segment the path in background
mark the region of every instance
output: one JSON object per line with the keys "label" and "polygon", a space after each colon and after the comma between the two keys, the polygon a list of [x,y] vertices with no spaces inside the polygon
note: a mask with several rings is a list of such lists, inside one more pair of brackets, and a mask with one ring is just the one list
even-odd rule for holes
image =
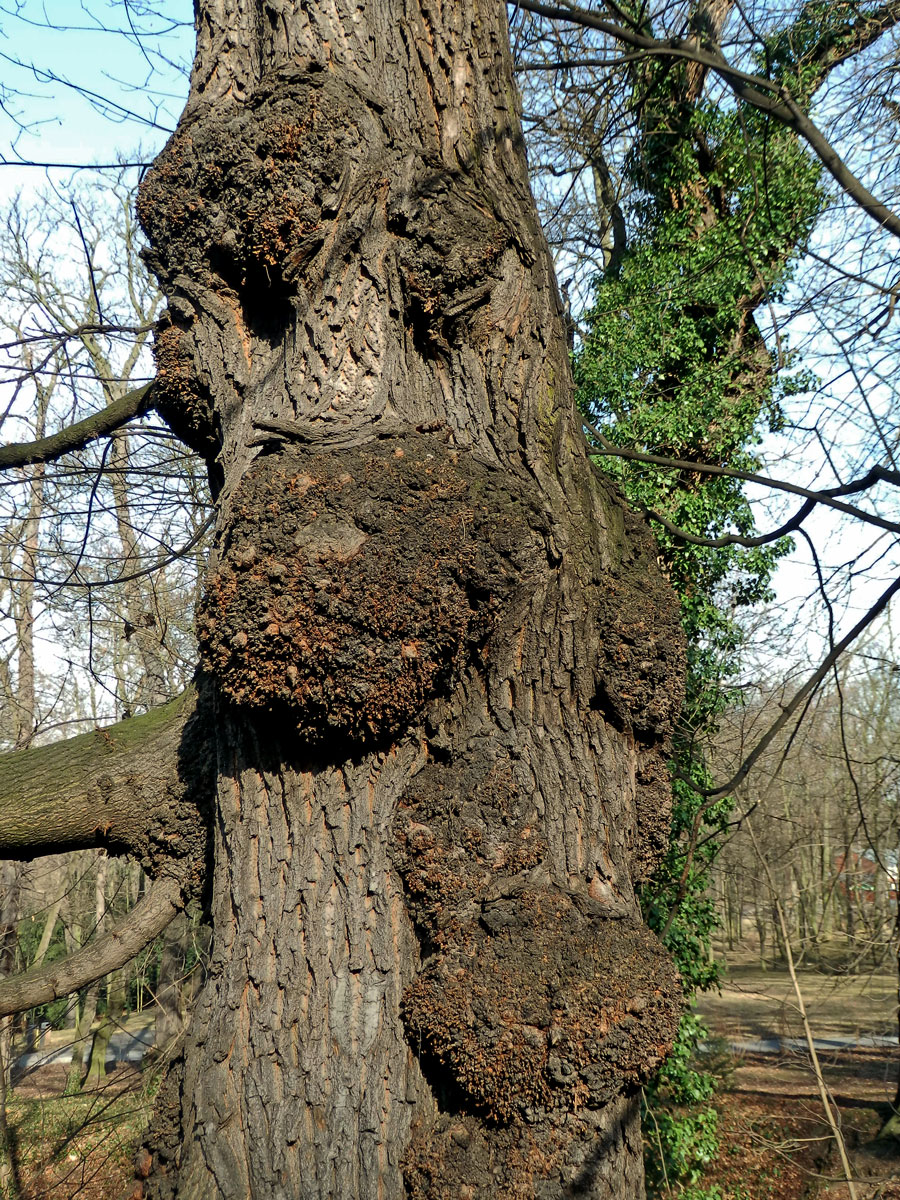
{"label": "path in background", "polygon": [[[825,1123],[788,973],[739,964],[732,966],[720,992],[700,996],[697,1006],[710,1027],[709,1063],[724,1081],[716,1100],[722,1149],[703,1184],[718,1183],[725,1197],[741,1196],[742,1200],[847,1200],[847,1185],[837,1183],[839,1168],[831,1134]],[[900,1055],[896,1033],[896,977],[886,973],[848,976],[821,973],[801,970],[800,980],[824,1076],[839,1115],[861,1200],[900,1200],[900,1143],[876,1140],[895,1096]]]}

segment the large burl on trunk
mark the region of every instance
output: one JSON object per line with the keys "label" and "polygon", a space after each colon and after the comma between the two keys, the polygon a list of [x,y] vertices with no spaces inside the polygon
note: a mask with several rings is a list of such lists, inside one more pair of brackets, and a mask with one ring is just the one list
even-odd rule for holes
{"label": "large burl on trunk", "polygon": [[665,953],[640,921],[633,886],[651,871],[668,832],[665,744],[681,697],[683,651],[676,606],[657,568],[652,539],[587,459],[574,409],[564,333],[549,258],[529,191],[501,0],[199,0],[197,53],[189,101],[177,130],[142,184],[138,210],[169,307],[157,338],[157,402],[174,429],[209,460],[218,516],[214,556],[198,623],[218,769],[211,852],[212,964],[180,1060],[168,1074],[142,1162],[146,1198],[478,1198],[591,1196],[622,1200],[643,1194],[636,1090],[666,1055],[679,1017],[679,983]]}

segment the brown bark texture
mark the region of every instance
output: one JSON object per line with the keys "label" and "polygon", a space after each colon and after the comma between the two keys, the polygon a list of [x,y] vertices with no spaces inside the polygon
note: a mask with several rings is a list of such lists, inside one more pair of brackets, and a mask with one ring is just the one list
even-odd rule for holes
{"label": "brown bark texture", "polygon": [[216,544],[198,624],[204,673],[197,718],[181,734],[184,763],[211,729],[217,780],[210,849],[211,964],[180,1051],[165,1080],[139,1169],[146,1199],[468,1200],[576,1196],[632,1200],[644,1194],[636,1091],[670,1047],[680,1012],[680,984],[663,949],[641,923],[634,888],[653,868],[668,833],[667,739],[681,699],[684,654],[678,614],[647,531],[588,460],[574,408],[565,336],[551,264],[530,193],[501,0],[197,0],[198,47],[188,103],[177,130],[142,184],[137,208],[169,307],[157,333],[155,401],[175,431],[207,459],[217,502]]}

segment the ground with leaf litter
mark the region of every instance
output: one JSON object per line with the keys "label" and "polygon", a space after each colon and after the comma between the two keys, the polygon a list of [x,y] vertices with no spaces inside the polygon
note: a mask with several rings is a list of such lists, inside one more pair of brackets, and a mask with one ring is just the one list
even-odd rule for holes
{"label": "ground with leaf litter", "polygon": [[[718,1183],[725,1200],[849,1200],[834,1139],[827,1123],[803,1035],[794,987],[786,970],[761,970],[753,962],[731,962],[721,990],[700,997],[698,1006],[713,1035],[708,1063],[723,1074],[723,1087],[717,1097],[722,1151],[702,1183]],[[865,1046],[865,1040],[896,1037],[896,974],[875,972],[852,974],[803,968],[799,980],[827,1088],[835,1105],[852,1170],[858,1200],[900,1200],[900,1141],[878,1139],[878,1133],[891,1112],[900,1068],[900,1052],[895,1044]],[[790,1048],[767,1054],[733,1050],[734,1045],[751,1045],[760,1039],[789,1039]],[[826,1048],[828,1041],[842,1040],[863,1045]]]}
{"label": "ground with leaf litter", "polygon": [[134,1146],[149,1117],[153,1088],[149,1075],[120,1063],[97,1085],[69,1098],[63,1095],[69,1066],[56,1063],[31,1071],[18,1080],[8,1103],[7,1120],[13,1152],[15,1186],[11,1194],[24,1200],[121,1200],[134,1177],[133,1162]]}

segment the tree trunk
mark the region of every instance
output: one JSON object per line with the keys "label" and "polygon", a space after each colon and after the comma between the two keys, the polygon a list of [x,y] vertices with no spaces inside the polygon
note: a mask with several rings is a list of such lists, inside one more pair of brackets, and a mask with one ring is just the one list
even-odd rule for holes
{"label": "tree trunk", "polygon": [[[79,993],[77,991],[69,993],[63,1019],[63,1028],[72,1031],[73,1041],[73,1057],[81,1041],[78,1032],[82,1008],[80,1001]],[[64,938],[68,957],[73,956],[80,947],[82,939],[82,928],[80,920],[72,916],[70,898],[67,894],[66,899],[66,914],[64,918]]]}
{"label": "tree trunk", "polygon": [[187,1009],[182,994],[186,955],[191,933],[190,923],[186,914],[181,913],[170,925],[161,939],[161,946],[158,976],[154,995],[156,1011],[153,1055],[165,1061],[170,1055],[184,1031]]}
{"label": "tree trunk", "polygon": [[757,932],[760,969],[766,971],[768,966],[766,956],[766,939],[767,919],[765,910],[761,905],[759,897],[756,897],[754,903],[754,919]]}
{"label": "tree trunk", "polygon": [[[37,717],[34,624],[35,581],[38,573],[40,524],[44,507],[44,464],[37,464],[29,469],[27,510],[22,533],[23,554],[20,575],[16,588],[16,641],[17,645],[16,728],[15,749],[24,749],[30,745],[35,734]],[[52,389],[44,386],[35,378],[37,406],[34,431],[37,439],[44,437],[48,410]],[[32,361],[30,353],[26,358],[26,364],[31,369]]]}
{"label": "tree trunk", "polygon": [[[0,1017],[0,1188],[14,1200],[19,1195],[15,1136],[8,1123],[7,1103],[12,1081],[13,1055],[13,1017]],[[20,866],[12,862],[0,862],[0,977],[11,974],[15,968],[18,939],[17,933],[20,891]]]}
{"label": "tree trunk", "polygon": [[[38,565],[39,531],[44,502],[44,466],[39,464],[29,469],[28,504],[22,532],[23,552],[20,577],[17,582],[15,612],[17,663],[15,701],[15,749],[27,749],[34,736],[37,715],[34,634],[34,591]],[[19,1194],[15,1177],[15,1150],[7,1122],[7,1097],[11,1083],[13,1030],[13,1019],[4,1017],[0,1022],[0,1178],[0,1187],[8,1189],[10,1196]],[[21,891],[20,868],[15,862],[0,863],[0,976],[11,974],[15,966],[18,921]],[[38,439],[44,435],[50,392],[36,381],[37,407],[35,419],[35,435]]]}
{"label": "tree trunk", "polygon": [[677,611],[647,533],[588,461],[575,411],[559,299],[528,184],[502,3],[459,0],[442,8],[420,0],[306,3],[201,0],[191,94],[177,131],[144,181],[137,206],[170,308],[157,336],[157,403],[174,429],[208,459],[217,508],[217,537],[198,625],[203,665],[210,678],[219,774],[212,851],[212,962],[178,1061],[168,1073],[141,1168],[150,1197],[482,1198],[586,1196],[625,1200],[643,1195],[637,1090],[666,1054],[679,1019],[680,985],[664,951],[640,922],[633,884],[648,876],[668,835],[667,740],[681,697],[684,656]]}
{"label": "tree trunk", "polygon": [[[57,924],[64,897],[64,892],[59,892],[52,901],[44,918],[44,924],[40,940],[32,961],[28,966],[37,967],[41,966],[48,950]],[[65,887],[66,875],[64,872],[63,877],[63,887]]]}
{"label": "tree trunk", "polygon": [[110,975],[107,986],[107,1003],[106,1010],[92,1039],[91,1052],[84,1083],[85,1087],[100,1087],[106,1075],[106,1062],[110,1040],[118,1027],[122,1027],[125,1010],[125,977],[122,970],[117,970]]}
{"label": "tree trunk", "polygon": [[162,632],[154,591],[140,580],[129,576],[138,570],[140,559],[140,547],[132,518],[127,476],[130,465],[128,439],[122,436],[113,440],[110,455],[111,481],[117,529],[122,549],[122,572],[127,579],[123,584],[123,612],[126,642],[132,637],[136,642],[141,669],[141,674],[134,692],[134,704],[141,711],[162,705],[171,696],[162,649]]}
{"label": "tree trunk", "polygon": [[[98,981],[89,987],[79,1015],[65,1091],[66,1096],[76,1094],[81,1088],[83,1080],[90,1066],[93,1041],[91,1032],[98,1005],[100,985]],[[106,886],[108,870],[108,860],[104,854],[97,857],[94,890],[94,913],[93,930],[95,934],[101,932],[106,916]]]}

